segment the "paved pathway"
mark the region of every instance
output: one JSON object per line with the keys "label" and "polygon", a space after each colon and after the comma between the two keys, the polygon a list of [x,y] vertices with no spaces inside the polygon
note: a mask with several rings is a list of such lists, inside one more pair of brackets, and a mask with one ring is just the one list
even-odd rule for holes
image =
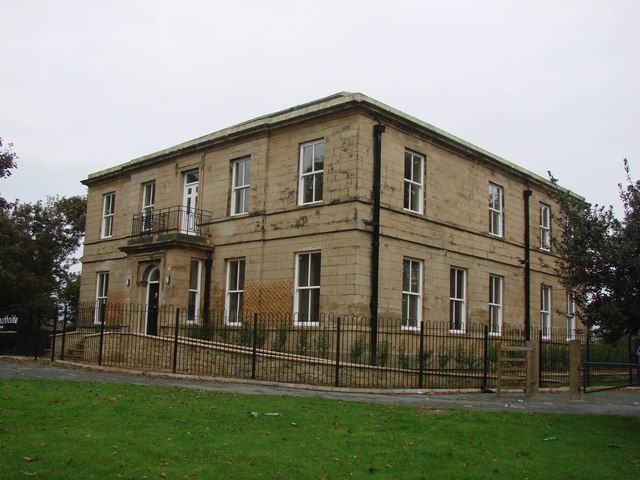
{"label": "paved pathway", "polygon": [[52,363],[0,357],[0,379],[37,379],[126,383],[140,385],[153,385],[186,388],[239,394],[309,396],[349,401],[416,406],[437,409],[456,408],[489,411],[547,412],[608,415],[640,416],[640,391],[612,390],[584,395],[580,401],[569,401],[567,393],[542,394],[534,398],[528,398],[523,395],[511,394],[498,397],[494,394],[471,393],[459,394],[441,394],[423,393],[413,390],[402,393],[370,393],[353,390],[328,388],[324,389],[274,385],[263,382],[237,381],[222,379],[196,379],[178,375],[150,375],[131,371],[127,372],[106,368],[85,368],[63,362]]}

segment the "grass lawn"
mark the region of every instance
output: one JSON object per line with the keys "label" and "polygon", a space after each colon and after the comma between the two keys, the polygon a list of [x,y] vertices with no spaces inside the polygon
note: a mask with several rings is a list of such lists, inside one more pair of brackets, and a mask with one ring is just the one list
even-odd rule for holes
{"label": "grass lawn", "polygon": [[640,475],[640,418],[570,415],[444,411],[304,398],[218,394],[184,389],[93,383],[17,380],[0,382],[0,479],[32,477],[82,479],[99,478],[302,479],[389,478],[416,479],[457,478],[480,479],[593,479],[636,478]]}

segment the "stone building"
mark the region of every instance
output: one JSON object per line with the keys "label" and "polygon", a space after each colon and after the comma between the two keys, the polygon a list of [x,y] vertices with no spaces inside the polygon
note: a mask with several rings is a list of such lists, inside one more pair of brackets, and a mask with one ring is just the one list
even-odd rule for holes
{"label": "stone building", "polygon": [[90,175],[82,182],[89,187],[81,291],[82,301],[149,304],[148,313],[133,329],[152,334],[157,333],[157,307],[164,305],[187,307],[191,322],[201,322],[203,311],[225,308],[225,318],[231,325],[240,321],[244,312],[290,314],[293,324],[314,324],[321,313],[396,316],[404,329],[415,329],[420,321],[444,321],[454,331],[464,331],[467,322],[485,323],[497,334],[504,323],[546,328],[573,326],[571,294],[564,290],[549,266],[554,264],[552,215],[556,207],[549,193],[555,187],[545,179],[439,129],[359,93],[345,92],[257,118]]}

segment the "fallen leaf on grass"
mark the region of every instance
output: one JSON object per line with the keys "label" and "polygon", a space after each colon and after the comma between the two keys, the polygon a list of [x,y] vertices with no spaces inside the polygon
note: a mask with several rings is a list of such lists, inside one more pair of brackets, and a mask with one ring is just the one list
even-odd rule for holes
{"label": "fallen leaf on grass", "polygon": [[23,471],[21,472],[22,476],[36,476],[37,474],[37,472],[33,472]]}
{"label": "fallen leaf on grass", "polygon": [[23,460],[24,460],[28,462],[34,461],[35,459],[35,457],[25,456],[24,455]]}

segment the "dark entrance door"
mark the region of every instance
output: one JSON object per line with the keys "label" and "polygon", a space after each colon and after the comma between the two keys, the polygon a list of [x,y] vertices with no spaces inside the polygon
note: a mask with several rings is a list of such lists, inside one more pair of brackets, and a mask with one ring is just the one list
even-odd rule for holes
{"label": "dark entrance door", "polygon": [[148,288],[148,300],[147,323],[146,334],[151,335],[157,335],[158,317],[158,309],[159,287],[159,283],[149,283]]}
{"label": "dark entrance door", "polygon": [[159,277],[159,269],[155,267],[149,274],[147,288],[147,308],[146,329],[145,333],[149,335],[157,335],[158,327],[158,315],[159,293],[160,286]]}

